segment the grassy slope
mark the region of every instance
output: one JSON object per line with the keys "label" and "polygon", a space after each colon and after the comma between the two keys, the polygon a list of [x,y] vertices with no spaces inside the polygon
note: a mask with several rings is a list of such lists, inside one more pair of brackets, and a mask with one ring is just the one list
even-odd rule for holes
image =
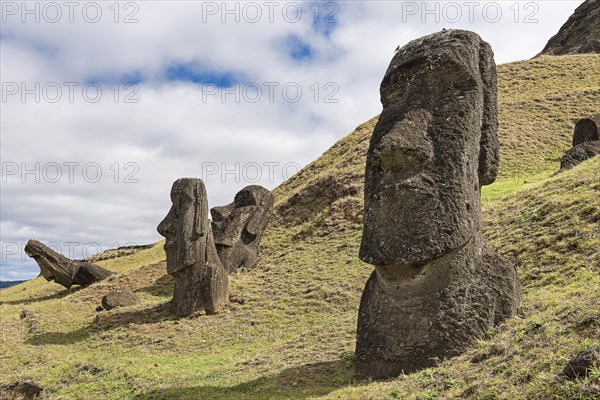
{"label": "grassy slope", "polygon": [[[360,224],[344,217],[344,203],[337,204],[304,224],[286,229],[274,222],[263,239],[260,263],[248,273],[231,277],[232,300],[224,313],[217,316],[175,320],[167,310],[173,283],[165,273],[164,256],[160,244],[129,256],[98,262],[121,274],[88,288],[70,292],[39,278],[0,292],[1,339],[0,344],[0,384],[28,377],[43,385],[47,398],[227,399],[346,398],[362,399],[413,398],[590,398],[600,393],[600,371],[583,382],[562,381],[557,375],[567,359],[584,346],[600,346],[600,280],[599,276],[600,218],[600,159],[590,161],[558,177],[547,178],[558,166],[557,155],[569,145],[573,124],[578,116],[598,112],[599,56],[544,57],[499,67],[501,138],[503,154],[502,180],[484,190],[486,235],[496,249],[516,259],[525,286],[524,304],[517,316],[493,331],[464,355],[427,370],[382,383],[352,384],[352,358],[358,301],[371,267],[356,259],[360,237]],[[346,137],[298,175],[276,189],[279,204],[317,178],[342,171],[361,173],[374,118]],[[131,287],[142,298],[142,304],[124,309],[95,313],[101,297],[110,287]],[[18,318],[24,308],[31,314],[25,319]],[[513,173],[517,164],[522,174]]]}

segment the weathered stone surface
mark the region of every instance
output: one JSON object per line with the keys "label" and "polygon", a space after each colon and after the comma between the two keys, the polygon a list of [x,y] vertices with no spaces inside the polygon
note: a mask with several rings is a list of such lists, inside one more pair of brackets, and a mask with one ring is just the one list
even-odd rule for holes
{"label": "weathered stone surface", "polygon": [[252,185],[246,187],[237,193],[233,203],[225,206],[215,207],[210,210],[212,218],[212,230],[218,255],[223,265],[229,273],[250,268],[255,264],[258,258],[258,248],[264,231],[269,221],[272,212],[274,201],[274,195],[262,186]]}
{"label": "weathered stone surface", "polygon": [[580,163],[589,159],[596,156],[600,155],[600,140],[596,140],[594,141],[590,141],[579,144],[573,147],[564,154],[561,160],[560,168],[560,172],[572,168]]}
{"label": "weathered stone surface", "polygon": [[69,289],[73,284],[86,286],[104,279],[113,275],[113,272],[91,263],[84,261],[71,260],[64,256],[54,251],[40,242],[35,240],[29,240],[25,247],[25,251],[27,255],[35,260],[40,268],[42,276],[48,281],[53,281]]}
{"label": "weathered stone surface", "polygon": [[359,310],[356,355],[356,372],[359,377],[388,378],[435,364],[436,360],[457,354],[492,326],[513,313],[520,301],[520,285],[513,265],[487,248],[481,237],[480,187],[495,180],[499,161],[496,72],[492,49],[476,33],[460,30],[447,30],[412,41],[396,53],[381,84],[383,110],[370,142],[365,171],[365,213],[360,258],[376,267],[366,286]]}
{"label": "weathered stone surface", "polygon": [[575,146],[582,143],[592,141],[596,141],[600,140],[600,116],[590,116],[592,117],[581,118],[576,124],[574,130],[572,145]]}
{"label": "weathered stone surface", "polygon": [[117,307],[124,307],[134,305],[138,303],[139,301],[138,297],[129,289],[116,289],[108,292],[101,300],[102,306],[105,310],[110,310]]}
{"label": "weathered stone surface", "polygon": [[600,354],[595,350],[589,348],[582,351],[575,357],[570,360],[569,361],[563,370],[563,374],[570,379],[581,378],[585,378],[589,373],[595,365],[600,365]]}
{"label": "weathered stone surface", "polygon": [[559,32],[550,39],[541,54],[559,55],[583,53],[600,53],[600,22],[600,0],[586,0],[578,7],[563,26],[559,30]]}
{"label": "weathered stone surface", "polygon": [[167,260],[167,272],[173,276],[175,281],[172,305],[174,313],[181,317],[203,310],[208,314],[215,314],[224,307],[228,298],[228,275],[217,254],[208,215],[208,207],[206,190],[202,180],[193,178],[181,178],[174,182],[171,191],[172,206],[167,215],[157,228],[158,232],[166,238],[165,249]]}

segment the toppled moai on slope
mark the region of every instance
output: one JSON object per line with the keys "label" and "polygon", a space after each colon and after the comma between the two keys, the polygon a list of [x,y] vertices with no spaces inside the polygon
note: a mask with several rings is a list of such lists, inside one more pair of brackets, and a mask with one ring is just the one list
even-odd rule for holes
{"label": "toppled moai on slope", "polygon": [[562,158],[559,172],[573,167],[590,158],[600,155],[600,116],[592,116],[579,119],[575,126],[572,143],[573,147],[566,152]]}
{"label": "toppled moai on slope", "polygon": [[365,170],[365,213],[360,258],[376,267],[364,289],[359,310],[356,352],[357,377],[383,379],[433,365],[437,360],[456,355],[490,328],[515,312],[521,297],[521,288],[514,265],[486,247],[481,234],[482,220],[479,188],[495,181],[499,162],[496,70],[491,47],[472,31],[446,30],[413,41],[397,51],[386,72],[380,90],[383,111],[372,135]]}
{"label": "toppled moai on slope", "polygon": [[262,186],[252,185],[244,188],[235,195],[234,202],[225,206],[215,207],[210,210],[212,218],[212,230],[218,255],[226,270],[230,273],[240,270],[245,270],[253,266],[258,258],[258,249],[262,236],[271,216],[274,202],[274,195]]}
{"label": "toppled moai on slope", "polygon": [[113,272],[97,265],[84,261],[72,260],[54,251],[37,240],[29,240],[25,247],[25,251],[27,255],[35,260],[40,268],[42,276],[48,281],[53,281],[67,288],[71,288],[72,285],[76,285],[87,286],[91,284],[105,279],[113,274]]}
{"label": "toppled moai on slope", "polygon": [[158,232],[167,239],[164,246],[167,260],[167,272],[173,276],[175,281],[172,304],[173,312],[180,317],[189,315],[195,312],[203,310],[208,314],[215,314],[223,308],[228,298],[228,275],[217,254],[210,223],[208,216],[208,206],[206,189],[202,180],[193,178],[181,178],[174,182],[171,191],[172,206],[167,215],[157,228]]}

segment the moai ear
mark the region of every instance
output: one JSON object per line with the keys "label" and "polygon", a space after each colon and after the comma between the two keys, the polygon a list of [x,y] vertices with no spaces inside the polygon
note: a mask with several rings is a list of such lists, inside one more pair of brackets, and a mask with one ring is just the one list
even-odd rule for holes
{"label": "moai ear", "polygon": [[246,230],[253,235],[259,235],[263,231],[271,213],[274,201],[274,195],[266,189],[262,188],[262,192],[255,194],[256,201],[256,205],[246,225]]}
{"label": "moai ear", "polygon": [[268,210],[264,207],[260,207],[258,203],[249,218],[246,226],[246,230],[253,235],[258,235],[262,229],[262,226],[265,222],[265,214]]}
{"label": "moai ear", "polygon": [[202,182],[196,182],[194,185],[194,220],[193,233],[196,238],[204,236],[206,234],[208,222],[208,205],[207,200],[206,191]]}
{"label": "moai ear", "polygon": [[494,55],[490,45],[482,41],[480,45],[479,54],[479,69],[483,83],[483,112],[481,130],[479,162],[478,166],[479,184],[481,186],[490,184],[494,182],[498,172],[499,162],[498,121],[497,114],[498,110],[497,103],[497,83],[496,66],[494,60]]}

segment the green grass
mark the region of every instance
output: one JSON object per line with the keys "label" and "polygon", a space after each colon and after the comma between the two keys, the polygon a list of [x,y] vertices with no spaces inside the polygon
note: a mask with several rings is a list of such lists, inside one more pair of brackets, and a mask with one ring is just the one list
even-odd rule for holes
{"label": "green grass", "polygon": [[[352,380],[357,309],[363,288],[372,268],[357,259],[361,233],[360,212],[363,203],[360,194],[340,199],[303,223],[285,227],[280,224],[281,215],[277,215],[263,238],[259,263],[250,272],[231,276],[231,300],[222,314],[176,320],[168,310],[173,281],[166,273],[162,243],[126,256],[98,262],[118,274],[89,288],[68,290],[39,278],[0,292],[0,385],[28,378],[44,386],[44,399],[299,399],[592,399],[600,396],[600,372],[573,383],[558,376],[567,360],[584,347],[600,347],[600,227],[600,159],[591,160],[563,174],[552,176],[559,166],[556,157],[546,156],[567,147],[574,117],[598,104],[597,79],[592,85],[586,74],[596,74],[587,67],[600,56],[570,56],[536,60],[500,66],[502,168],[518,159],[533,141],[540,144],[522,159],[522,175],[503,173],[497,183],[483,189],[485,236],[495,249],[516,261],[524,287],[524,302],[517,315],[491,331],[464,354],[431,368],[385,382],[357,383]],[[362,174],[368,139],[376,120],[372,119],[345,138],[307,168],[275,190],[278,206],[311,183],[330,174]],[[556,112],[554,101],[540,95],[545,91],[595,93],[590,104],[581,105],[576,114],[569,105],[548,124],[561,126],[561,139],[533,129],[538,117],[528,119],[505,114],[511,109],[503,91],[520,86],[512,81],[523,84],[522,115],[537,113],[536,103]],[[94,311],[104,293],[115,287],[130,287],[142,299],[139,305],[100,313]],[[528,86],[530,76],[539,77],[539,84]],[[23,309],[29,312],[28,318],[19,318]]]}
{"label": "green grass", "polygon": [[507,195],[523,189],[529,189],[535,187],[540,183],[545,181],[553,175],[550,171],[547,171],[539,174],[524,178],[522,177],[506,178],[498,180],[490,185],[482,187],[481,198],[483,204],[498,200]]}

